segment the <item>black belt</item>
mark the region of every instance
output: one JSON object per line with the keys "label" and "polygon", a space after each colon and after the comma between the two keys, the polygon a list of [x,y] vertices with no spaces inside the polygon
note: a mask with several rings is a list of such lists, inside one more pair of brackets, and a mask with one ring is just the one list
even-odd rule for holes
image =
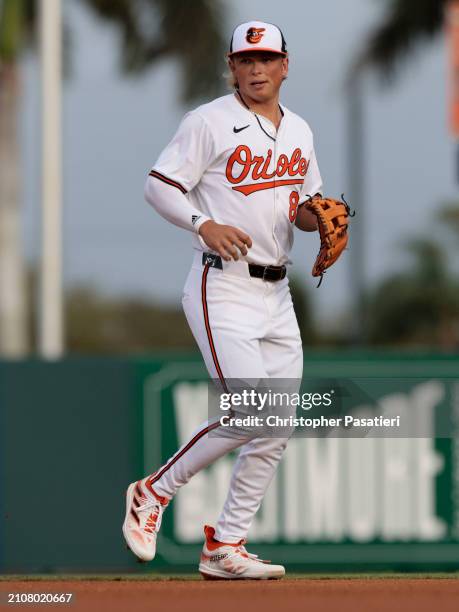
{"label": "black belt", "polygon": [[[253,277],[262,279],[266,281],[273,282],[281,280],[286,276],[286,265],[278,266],[265,266],[254,264],[248,264],[249,274]],[[205,252],[204,251],[201,264],[223,270],[222,258],[218,255]]]}

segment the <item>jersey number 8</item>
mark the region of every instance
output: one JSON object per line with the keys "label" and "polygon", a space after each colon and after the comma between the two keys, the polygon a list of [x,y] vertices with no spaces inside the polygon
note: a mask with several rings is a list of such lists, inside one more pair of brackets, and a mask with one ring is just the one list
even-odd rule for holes
{"label": "jersey number 8", "polygon": [[296,219],[298,207],[299,197],[299,195],[297,191],[292,191],[289,198],[290,207],[289,208],[289,219],[291,223],[294,223]]}

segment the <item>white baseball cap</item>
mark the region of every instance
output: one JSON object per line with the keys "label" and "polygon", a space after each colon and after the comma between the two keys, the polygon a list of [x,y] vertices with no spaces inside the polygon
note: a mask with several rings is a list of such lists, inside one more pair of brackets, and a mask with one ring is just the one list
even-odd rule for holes
{"label": "white baseball cap", "polygon": [[286,42],[280,29],[273,24],[257,21],[251,21],[237,26],[234,31],[231,40],[228,55],[230,58],[234,54],[257,51],[263,51],[277,53],[287,56]]}

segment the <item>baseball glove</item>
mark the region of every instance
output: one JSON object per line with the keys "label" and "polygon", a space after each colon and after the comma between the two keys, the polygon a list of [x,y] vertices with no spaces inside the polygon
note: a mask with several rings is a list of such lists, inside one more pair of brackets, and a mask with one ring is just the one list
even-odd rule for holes
{"label": "baseball glove", "polygon": [[323,198],[319,196],[315,196],[304,203],[306,208],[316,215],[320,237],[320,249],[312,270],[312,275],[316,277],[320,276],[320,280],[317,287],[321,284],[326,269],[333,265],[346,247],[348,242],[348,218],[354,216],[355,212],[351,213],[350,208],[344,198],[344,194],[341,195],[342,201],[330,198]]}

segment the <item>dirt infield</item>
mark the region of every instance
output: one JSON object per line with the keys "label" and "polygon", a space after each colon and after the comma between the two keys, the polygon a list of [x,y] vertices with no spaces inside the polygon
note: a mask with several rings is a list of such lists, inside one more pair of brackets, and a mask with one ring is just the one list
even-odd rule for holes
{"label": "dirt infield", "polygon": [[423,612],[456,612],[459,608],[459,578],[375,578],[327,579],[307,578],[264,582],[250,581],[148,580],[137,581],[133,580],[19,581],[4,581],[0,583],[3,604],[5,603],[5,593],[73,593],[73,604],[36,605],[1,605],[0,608],[24,610],[39,609],[67,609],[71,612],[114,611],[112,612],[178,610],[192,612],[212,607],[220,612],[242,612],[308,610],[315,612],[354,612],[358,611],[385,612],[396,610]]}

